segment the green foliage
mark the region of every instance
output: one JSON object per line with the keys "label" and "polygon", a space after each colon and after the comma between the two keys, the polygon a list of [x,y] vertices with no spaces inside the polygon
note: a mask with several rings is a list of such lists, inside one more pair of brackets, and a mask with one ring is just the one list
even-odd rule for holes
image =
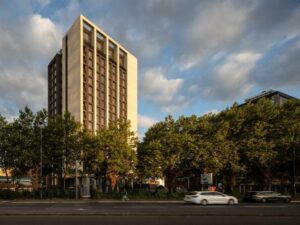
{"label": "green foliage", "polygon": [[176,121],[170,116],[163,121],[153,125],[146,133],[144,139],[138,146],[138,164],[139,176],[143,179],[165,177],[170,191],[175,187],[167,181],[180,177],[199,177],[202,172],[212,172],[217,179],[225,185],[229,185],[232,191],[238,176],[248,183],[269,184],[275,179],[285,182],[286,177],[291,176],[293,155],[297,156],[300,146],[300,104],[298,100],[289,101],[282,106],[275,105],[269,100],[263,99],[254,104],[249,103],[240,108],[237,103],[217,114],[209,114],[199,117],[194,116],[188,117],[180,117]]}
{"label": "green foliage", "polygon": [[110,182],[113,191],[115,189],[117,180],[120,178],[125,179],[129,179],[135,177],[136,153],[135,151],[137,143],[137,139],[134,133],[130,131],[130,123],[126,121],[120,120],[116,120],[118,121],[111,122],[108,126],[98,130],[96,137],[97,141],[97,146],[95,150],[97,152],[96,157],[98,164],[98,169],[102,169],[107,178]]}
{"label": "green foliage", "polygon": [[6,179],[8,179],[8,170],[12,168],[13,163],[11,155],[9,137],[10,133],[9,132],[8,123],[5,118],[1,115],[0,116],[0,158],[0,168],[1,168],[5,171],[6,175]]}
{"label": "green foliage", "polygon": [[14,191],[7,189],[1,189],[0,192],[0,199],[12,200],[16,198],[17,196],[15,192],[16,191]]}
{"label": "green foliage", "polygon": [[[151,192],[147,191],[133,190],[135,191],[130,191],[128,192],[128,196],[130,200],[143,200],[147,199],[152,200],[182,200],[185,194],[183,193],[178,193],[158,192]],[[107,193],[100,192],[96,189],[92,189],[91,192],[91,198],[94,199],[100,199],[105,200],[110,199],[121,200],[122,198],[122,194],[121,192]]]}
{"label": "green foliage", "polygon": [[[40,195],[39,191],[33,190],[34,191],[22,190],[15,191],[7,189],[0,189],[0,199],[12,200],[17,199],[39,199]],[[48,198],[50,199],[55,198],[74,199],[75,199],[75,190],[71,189],[65,190],[58,188],[51,188],[53,189],[45,190],[43,192],[43,198]],[[80,194],[79,192],[79,196],[80,198]]]}
{"label": "green foliage", "polygon": [[94,199],[116,199],[120,200],[122,197],[122,193],[115,192],[109,193],[107,193],[101,192],[96,189],[91,189],[91,198]]}
{"label": "green foliage", "polygon": [[[237,178],[241,179],[245,182],[268,185],[275,180],[281,183],[291,183],[294,178],[293,163],[299,164],[300,134],[300,104],[298,100],[289,101],[281,106],[276,106],[268,100],[263,99],[254,104],[247,104],[240,108],[237,103],[217,114],[209,114],[198,117],[194,115],[189,117],[181,116],[176,120],[170,116],[152,126],[146,133],[143,141],[137,144],[137,138],[130,130],[130,123],[120,120],[110,123],[108,127],[103,127],[95,134],[82,127],[69,113],[59,116],[48,118],[46,109],[34,113],[27,107],[19,112],[19,116],[10,123],[0,114],[0,166],[8,176],[8,171],[12,171],[12,178],[16,182],[22,177],[30,175],[35,191],[30,194],[26,191],[13,193],[7,189],[0,193],[0,197],[4,195],[8,198],[27,197],[38,197],[38,185],[40,181],[40,151],[42,142],[43,156],[43,176],[51,177],[54,173],[59,176],[59,184],[55,187],[48,186],[48,190],[44,195],[50,198],[61,197],[75,197],[75,191],[65,189],[64,174],[74,173],[74,166],[76,159],[83,162],[83,173],[92,174],[97,178],[104,178],[103,182],[110,185],[112,190],[116,190],[116,185],[118,180],[128,181],[134,179],[144,180],[150,178],[160,178],[165,177],[169,192],[175,191],[175,179],[182,177],[199,178],[202,172],[212,172],[217,180],[231,187],[232,192]],[[96,191],[93,195],[102,198],[107,196]],[[135,197],[152,195],[138,192]],[[158,192],[154,195],[163,195],[168,198],[169,194]],[[16,188],[20,187],[17,182]]]}

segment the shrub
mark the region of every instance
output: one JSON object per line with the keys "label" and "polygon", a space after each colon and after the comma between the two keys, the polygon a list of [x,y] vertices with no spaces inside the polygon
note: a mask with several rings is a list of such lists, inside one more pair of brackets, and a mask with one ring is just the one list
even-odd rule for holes
{"label": "shrub", "polygon": [[1,189],[0,192],[0,199],[12,200],[16,198],[17,197],[17,193],[16,192],[9,189]]}

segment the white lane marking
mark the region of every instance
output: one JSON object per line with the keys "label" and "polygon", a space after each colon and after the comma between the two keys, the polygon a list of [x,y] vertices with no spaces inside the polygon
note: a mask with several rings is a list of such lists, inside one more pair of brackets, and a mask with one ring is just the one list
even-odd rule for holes
{"label": "white lane marking", "polygon": [[10,202],[13,204],[44,204],[55,203],[59,203],[57,202]]}
{"label": "white lane marking", "polygon": [[256,206],[252,205],[254,206],[248,205],[250,206],[244,206],[242,207],[251,208],[285,208],[289,207],[289,208],[292,206],[282,205],[277,206],[279,205],[272,205],[274,206],[268,205],[269,206],[265,205],[261,206],[255,205]]}
{"label": "white lane marking", "polygon": [[86,211],[88,209],[80,208],[76,210],[80,211]]}

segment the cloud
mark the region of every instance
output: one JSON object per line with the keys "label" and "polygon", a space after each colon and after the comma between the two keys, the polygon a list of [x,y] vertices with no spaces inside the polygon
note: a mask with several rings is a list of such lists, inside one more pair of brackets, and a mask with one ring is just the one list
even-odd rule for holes
{"label": "cloud", "polygon": [[159,106],[162,110],[168,113],[173,112],[186,105],[187,101],[183,95],[179,95],[179,91],[185,81],[182,79],[168,79],[165,74],[162,68],[152,68],[145,71],[140,79],[139,88],[139,92],[142,98],[149,101],[153,102]]}
{"label": "cloud", "polygon": [[[82,8],[78,0],[71,0],[73,1],[69,1],[67,5],[64,7],[59,8],[58,10],[54,11],[52,16],[51,16],[56,23],[61,27],[64,32],[64,34],[68,32],[67,31],[71,26],[75,20],[79,15],[83,13],[82,10]],[[98,0],[97,4],[95,3],[91,5],[93,5],[98,6],[96,5],[100,5]],[[85,0],[84,2],[81,4],[84,4]]]}
{"label": "cloud", "polygon": [[[229,0],[218,1],[200,0],[153,0],[145,2],[138,0],[101,0],[73,1],[54,3],[49,0],[32,0],[12,1],[1,1],[0,14],[0,77],[1,81],[0,100],[0,112],[15,113],[26,104],[36,108],[46,105],[46,72],[47,64],[61,45],[61,37],[81,12],[134,54],[139,59],[139,71],[145,71],[139,74],[139,83],[140,101],[150,101],[163,112],[174,113],[189,105],[193,99],[222,101],[236,99],[254,87],[287,87],[299,85],[298,66],[299,50],[297,41],[281,44],[287,40],[295,40],[299,37],[300,5],[298,0],[255,0],[251,1]],[[12,85],[11,90],[6,87]],[[267,59],[268,63],[263,65]]]}
{"label": "cloud", "polygon": [[216,109],[211,109],[213,110],[210,110],[206,112],[203,113],[203,115],[210,114],[218,114],[220,111]]}
{"label": "cloud", "polygon": [[[300,85],[300,73],[299,75],[300,67],[299,61],[300,57],[300,36],[296,38],[285,42],[279,46],[275,46],[270,49],[270,53],[265,55],[264,59],[262,61],[258,66],[255,73],[255,77],[257,84],[263,87],[271,88],[287,87],[292,86],[296,87]],[[272,53],[275,50],[276,54]]]}
{"label": "cloud", "polygon": [[[241,53],[228,55],[225,59],[223,63],[218,66],[207,76],[203,77],[199,80],[199,84],[198,91],[208,98],[222,100],[235,100],[239,96],[244,95],[250,91],[254,84],[253,81],[252,71],[258,59],[260,59],[261,55],[257,53],[249,52],[243,52]],[[196,92],[195,85],[190,86],[190,91]]]}
{"label": "cloud", "polygon": [[25,21],[21,24],[14,20],[13,23],[2,22],[0,29],[1,37],[0,35],[1,60],[9,58],[9,62],[13,58],[23,60],[36,60],[45,58],[49,57],[54,54],[54,52],[58,50],[60,43],[61,33],[59,28],[48,18],[44,18],[38,14],[34,14],[22,19]]}
{"label": "cloud", "polygon": [[36,1],[36,3],[40,9],[43,9],[48,6],[51,2],[51,0],[35,0],[35,2],[33,3],[34,5]]}
{"label": "cloud", "polygon": [[23,16],[21,24],[18,20],[9,20],[0,22],[0,72],[0,112],[4,115],[10,118],[16,115],[20,109],[27,105],[35,111],[47,106],[47,64],[54,55],[55,52],[59,50],[61,34],[60,28],[55,25],[53,21],[38,14],[28,14]]}
{"label": "cloud", "polygon": [[148,128],[150,127],[158,121],[153,118],[143,115],[139,114],[138,117],[138,124],[140,128]]}
{"label": "cloud", "polygon": [[198,7],[198,13],[193,14],[195,17],[187,27],[184,33],[184,40],[185,44],[181,50],[183,54],[180,58],[180,67],[183,71],[189,69],[199,64],[205,58],[217,52],[227,46],[232,44],[237,40],[238,40],[244,29],[245,22],[249,9],[245,8],[240,8],[238,4],[234,4],[234,1],[221,1],[216,4],[200,4]]}

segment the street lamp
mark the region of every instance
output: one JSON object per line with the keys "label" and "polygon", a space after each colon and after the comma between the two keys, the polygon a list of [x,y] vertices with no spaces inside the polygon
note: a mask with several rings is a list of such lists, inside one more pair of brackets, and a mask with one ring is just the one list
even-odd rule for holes
{"label": "street lamp", "polygon": [[42,173],[43,165],[43,135],[42,131],[43,127],[43,123],[41,120],[40,125],[40,137],[41,141],[40,148],[40,197],[42,200],[43,196],[43,171]]}
{"label": "street lamp", "polygon": [[296,195],[296,154],[295,147],[293,147],[293,197],[297,196]]}
{"label": "street lamp", "polygon": [[78,160],[75,160],[75,197],[77,201],[78,199]]}

